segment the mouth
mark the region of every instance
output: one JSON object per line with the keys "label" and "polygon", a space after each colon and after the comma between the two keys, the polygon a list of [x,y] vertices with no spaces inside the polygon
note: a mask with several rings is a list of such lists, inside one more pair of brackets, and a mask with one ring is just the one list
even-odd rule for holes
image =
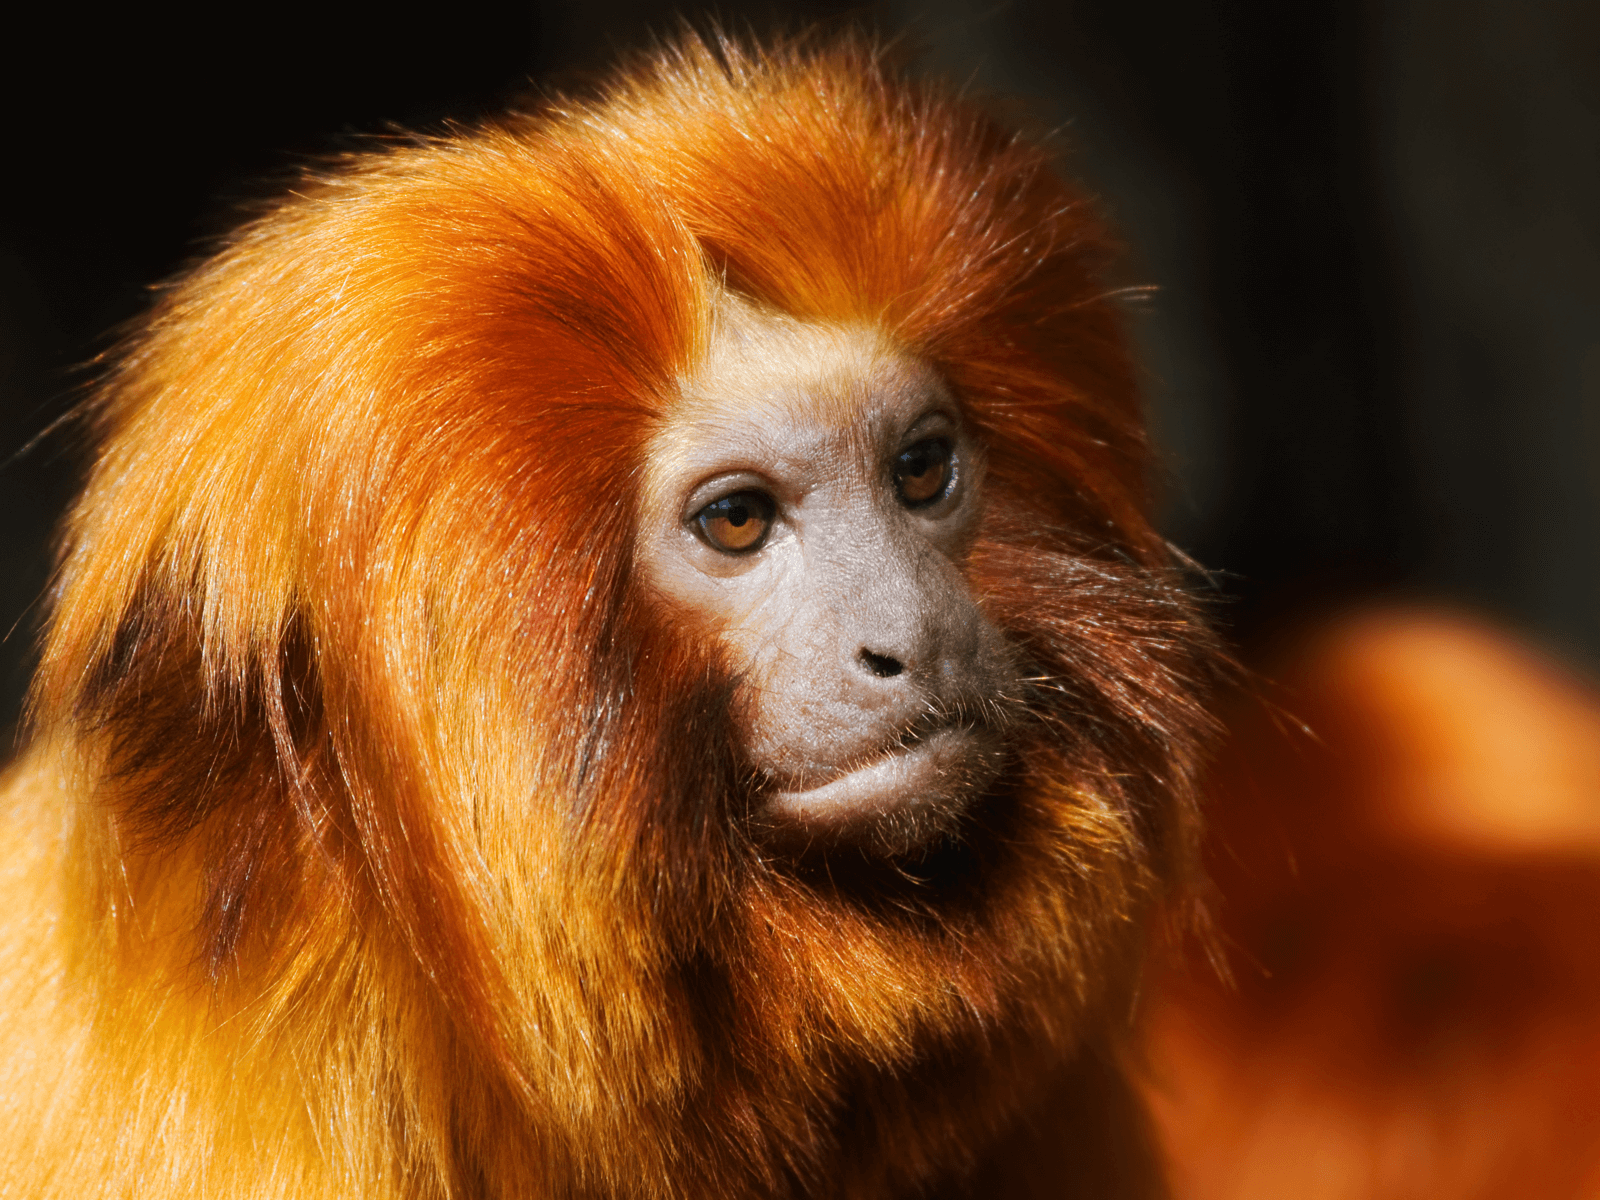
{"label": "mouth", "polygon": [[960,810],[971,795],[987,783],[992,771],[985,766],[982,742],[973,728],[963,725],[946,725],[914,738],[905,738],[876,755],[811,787],[781,786],[767,795],[766,813],[781,823],[798,825],[810,832],[846,831],[875,824],[887,818],[903,818],[931,812],[950,814]]}

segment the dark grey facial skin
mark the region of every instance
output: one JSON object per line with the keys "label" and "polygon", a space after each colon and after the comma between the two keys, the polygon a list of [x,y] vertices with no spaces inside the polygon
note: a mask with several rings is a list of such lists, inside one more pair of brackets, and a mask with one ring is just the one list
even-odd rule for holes
{"label": "dark grey facial skin", "polygon": [[647,578],[691,632],[719,639],[727,662],[739,677],[747,754],[759,778],[757,823],[785,840],[853,842],[894,852],[909,850],[953,820],[989,782],[1005,755],[997,715],[1017,681],[1004,641],[973,602],[962,567],[982,513],[982,451],[964,426],[959,407],[929,368],[892,347],[876,329],[803,324],[723,297],[703,363],[684,384],[684,399],[654,440],[648,462],[638,558]]}

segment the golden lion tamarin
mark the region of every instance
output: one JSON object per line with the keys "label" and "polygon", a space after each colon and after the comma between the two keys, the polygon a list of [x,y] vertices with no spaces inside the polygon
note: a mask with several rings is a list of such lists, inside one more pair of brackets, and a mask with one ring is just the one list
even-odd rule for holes
{"label": "golden lion tamarin", "polygon": [[66,536],[34,697],[34,739],[5,786],[0,1191],[12,1196],[869,1197],[1092,1184],[1101,1196],[1153,1187],[1113,1051],[1130,1009],[1144,916],[1191,867],[1196,824],[1191,802],[1213,646],[1145,515],[1146,445],[1102,228],[1038,150],[933,88],[901,79],[859,40],[758,53],[690,39],[618,76],[599,96],[440,138],[398,142],[313,173],[173,286],[109,362],[90,408],[100,448]]}

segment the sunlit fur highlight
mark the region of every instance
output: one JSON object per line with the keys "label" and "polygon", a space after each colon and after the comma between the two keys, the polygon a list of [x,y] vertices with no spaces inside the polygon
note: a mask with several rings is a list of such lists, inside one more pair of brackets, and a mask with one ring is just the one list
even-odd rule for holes
{"label": "sunlit fur highlight", "polygon": [[[34,705],[36,737],[8,783],[0,1001],[0,1194],[23,1196],[881,1196],[960,1178],[1085,1049],[1103,1053],[1128,1014],[1142,916],[1191,861],[1190,795],[1211,646],[1144,515],[1145,442],[1102,229],[1037,150],[937,90],[902,80],[857,40],[759,53],[689,40],[626,71],[599,96],[444,138],[398,141],[310,176],[171,288],[110,363],[92,407],[101,449],[69,523]],[[943,374],[988,445],[989,514],[969,571],[975,593],[1026,663],[1030,691],[1014,703],[1015,768],[954,838],[903,864],[774,860],[746,832],[735,679],[631,578],[629,551],[644,449],[704,351],[710,304],[724,287],[800,320],[872,325]]]}

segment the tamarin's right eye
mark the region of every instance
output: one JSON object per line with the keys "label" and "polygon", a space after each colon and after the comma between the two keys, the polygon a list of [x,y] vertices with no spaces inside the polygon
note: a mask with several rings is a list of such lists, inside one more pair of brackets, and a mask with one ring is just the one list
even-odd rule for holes
{"label": "tamarin's right eye", "polygon": [[731,554],[753,553],[763,544],[775,514],[775,502],[768,496],[760,491],[746,490],[712,501],[695,515],[694,521],[703,539],[715,549]]}

